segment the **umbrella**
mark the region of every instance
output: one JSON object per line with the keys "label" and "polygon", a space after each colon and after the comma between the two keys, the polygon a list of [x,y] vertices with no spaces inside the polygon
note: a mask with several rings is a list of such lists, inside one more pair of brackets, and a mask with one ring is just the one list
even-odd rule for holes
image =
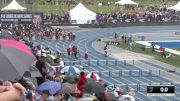
{"label": "umbrella", "polygon": [[97,82],[92,79],[87,79],[84,90],[84,92],[89,93],[103,94],[105,90],[106,89]]}
{"label": "umbrella", "polygon": [[63,82],[70,83],[72,84],[78,82],[79,78],[76,76],[65,76]]}
{"label": "umbrella", "polygon": [[51,81],[47,81],[43,83],[35,90],[40,94],[43,94],[41,93],[45,90],[48,90],[51,95],[53,95],[57,93],[61,88],[61,84],[59,82]]}
{"label": "umbrella", "polygon": [[75,75],[80,73],[80,71],[77,67],[73,66],[68,66],[64,67],[61,71],[68,73],[66,74],[70,76]]}
{"label": "umbrella", "polygon": [[29,71],[30,73],[30,67],[31,65],[36,59],[31,50],[24,44],[14,40],[0,40],[0,67],[1,65],[0,72],[0,78],[1,76],[3,80],[9,80],[20,79],[26,71]]}
{"label": "umbrella", "polygon": [[86,74],[86,78],[93,78],[93,80],[100,80],[99,74],[98,76],[96,73],[90,72]]}
{"label": "umbrella", "polygon": [[76,92],[76,88],[78,86],[75,84],[66,83],[62,83],[61,90],[57,93],[61,94],[68,93],[68,94],[75,93]]}

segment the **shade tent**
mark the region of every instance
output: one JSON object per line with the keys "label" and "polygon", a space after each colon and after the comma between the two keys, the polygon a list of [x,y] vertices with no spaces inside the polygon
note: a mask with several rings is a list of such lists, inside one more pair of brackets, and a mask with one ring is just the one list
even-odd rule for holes
{"label": "shade tent", "polygon": [[175,5],[174,6],[167,8],[170,9],[177,11],[180,11],[180,1]]}
{"label": "shade tent", "polygon": [[139,4],[131,0],[121,0],[117,2],[114,3],[116,4],[125,5],[129,5],[127,4],[132,5],[137,5]]}
{"label": "shade tent", "polygon": [[79,3],[76,7],[70,10],[70,19],[72,24],[91,24],[93,20],[96,20],[96,13],[93,12],[87,9],[83,4]]}
{"label": "shade tent", "polygon": [[3,11],[25,11],[27,9],[23,7],[20,5],[20,4],[15,1],[17,0],[13,0],[12,2],[5,7],[0,10]]}

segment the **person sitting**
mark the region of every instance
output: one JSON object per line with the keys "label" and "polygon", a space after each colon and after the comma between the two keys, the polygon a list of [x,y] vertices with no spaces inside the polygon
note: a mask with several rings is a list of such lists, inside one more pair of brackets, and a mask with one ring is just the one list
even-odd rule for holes
{"label": "person sitting", "polygon": [[54,63],[59,63],[60,62],[60,58],[58,56],[55,60],[54,58]]}
{"label": "person sitting", "polygon": [[42,53],[49,54],[51,54],[51,50],[50,52],[49,47],[44,48],[46,49],[42,49]]}
{"label": "person sitting", "polygon": [[108,51],[107,44],[104,48],[104,54],[106,58],[107,56],[107,49]]}
{"label": "person sitting", "polygon": [[114,92],[113,92],[116,98],[118,98],[125,93],[122,92],[122,89],[116,86]]}
{"label": "person sitting", "polygon": [[35,101],[36,97],[35,99],[35,95],[32,91],[28,91],[26,95],[26,101]]}
{"label": "person sitting", "polygon": [[65,64],[63,60],[61,59],[63,58],[59,58],[59,65],[61,68],[65,67]]}
{"label": "person sitting", "polygon": [[136,96],[135,89],[131,88],[129,92],[128,91],[128,95],[133,96],[131,97],[135,97]]}

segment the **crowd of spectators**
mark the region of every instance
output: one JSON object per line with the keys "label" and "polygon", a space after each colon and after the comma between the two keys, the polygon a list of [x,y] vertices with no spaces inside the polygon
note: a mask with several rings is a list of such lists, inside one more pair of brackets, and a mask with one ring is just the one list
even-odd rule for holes
{"label": "crowd of spectators", "polygon": [[[37,82],[37,86],[28,78],[22,77],[22,79],[12,82],[17,82],[13,84],[11,82],[7,81],[2,82],[0,88],[1,93],[5,96],[10,96],[11,93],[11,97],[3,98],[1,95],[0,98],[1,98],[5,100],[10,100],[14,99],[18,100],[22,99],[25,101],[120,101],[124,99],[129,99],[129,101],[135,101],[135,91],[136,90],[132,89],[127,93],[125,92],[117,86],[116,85],[110,86],[112,85],[108,85],[102,80],[96,80],[92,78],[91,77],[88,79],[85,74],[85,68],[78,67],[82,71],[78,74],[72,75],[67,74],[69,73],[60,71],[64,68],[66,68],[66,64],[62,63],[63,62],[60,54],[57,53],[55,56],[54,62],[58,64],[60,64],[59,65],[61,69],[55,69],[51,67],[48,61],[47,55],[51,55],[51,51],[48,49],[43,49],[42,50],[40,46],[37,46],[36,50],[34,52],[37,58],[37,62],[36,60],[32,65],[33,70],[34,69],[38,69],[42,75],[42,77],[36,77]],[[48,81],[52,81],[59,82],[59,84],[63,85],[68,83],[72,88],[71,87],[72,92],[66,92],[62,91],[63,89],[62,87],[61,90],[57,91],[56,94],[52,95],[48,89],[47,90],[43,90],[41,94],[39,94],[38,90],[37,90],[40,85]],[[96,88],[98,89],[102,88],[103,89],[107,89],[105,90],[97,93],[93,92],[85,92],[85,87],[87,82],[88,82],[91,81],[98,85],[99,85],[100,88]],[[41,52],[41,55],[39,55],[39,52]],[[57,60],[58,57],[61,60]],[[91,75],[94,75],[92,71]],[[53,90],[53,86],[52,84],[52,88]],[[76,66],[75,64],[72,65]]]}
{"label": "crowd of spectators", "polygon": [[43,25],[27,24],[16,24],[6,23],[2,23],[1,25],[0,23],[1,28],[1,32],[6,34],[2,34],[1,37],[3,37],[7,38],[7,36],[11,37],[19,41],[20,40],[31,41],[37,39],[41,40],[44,39],[49,40],[47,39],[58,40],[63,40],[63,41],[67,40],[71,40],[71,41],[75,40],[76,36],[75,33],[71,32],[65,32],[67,31],[60,29],[62,28],[54,28],[48,25],[45,25],[41,24]]}
{"label": "crowd of spectators", "polygon": [[[137,10],[122,12],[124,11],[120,11],[109,14],[104,14],[98,13],[96,19],[97,20],[92,23],[95,24],[108,24],[112,23],[113,24],[130,23],[137,23],[150,22],[154,23],[163,22],[178,22],[180,20],[179,16],[179,12],[173,11],[174,10],[169,10],[165,7],[149,6],[150,7],[146,7],[146,9],[141,11]],[[45,23],[56,24],[70,24],[70,17],[67,11],[66,13],[65,13],[61,15],[57,15],[53,14],[45,15],[44,18]]]}
{"label": "crowd of spectators", "polygon": [[[103,80],[97,80],[93,78],[93,72],[91,72],[91,74],[90,78],[87,78],[85,68],[77,67],[79,68],[81,72],[73,75],[71,75],[67,72],[63,72],[62,69],[66,68],[66,64],[62,64],[62,59],[60,55],[56,54],[54,63],[55,62],[60,65],[60,69],[55,69],[50,65],[46,56],[51,54],[51,51],[48,49],[43,49],[42,50],[40,46],[37,46],[37,48],[35,52],[36,54],[37,60],[32,64],[32,68],[34,69],[38,69],[43,77],[36,77],[37,82],[36,86],[29,78],[23,77],[19,80],[17,81],[12,81],[17,83],[12,84],[11,82],[7,81],[2,82],[0,88],[1,93],[5,96],[10,96],[11,93],[11,97],[3,98],[5,100],[12,100],[12,99],[28,101],[124,101],[124,99],[128,100],[129,101],[135,101],[135,98],[136,94],[134,89],[129,89],[131,90],[127,93],[125,92],[116,85],[110,85],[106,84]],[[61,89],[56,92],[55,94],[51,94],[49,89],[45,90],[44,89],[41,93],[38,91],[38,87],[42,85],[44,83],[49,81],[52,81],[57,82],[61,85]],[[100,88],[94,88],[99,90],[101,89],[105,89],[100,92],[92,92],[95,90],[89,90],[91,91],[84,90],[88,87],[95,86],[95,84]],[[63,85],[65,85],[68,84],[71,86],[71,92],[67,91],[68,90],[62,91],[65,89]],[[89,84],[86,84],[90,82],[92,82],[91,86],[87,85]],[[58,62],[57,58],[61,59]],[[37,55],[40,53],[41,51],[41,55]],[[76,63],[72,65],[76,66]],[[54,86],[52,84],[52,90]],[[2,97],[1,95],[0,98]]]}

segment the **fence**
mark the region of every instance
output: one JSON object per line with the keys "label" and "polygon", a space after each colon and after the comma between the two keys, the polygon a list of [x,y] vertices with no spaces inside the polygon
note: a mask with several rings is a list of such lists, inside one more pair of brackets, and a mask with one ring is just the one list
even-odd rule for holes
{"label": "fence", "polygon": [[135,61],[133,60],[79,60],[77,61],[63,61],[68,65],[73,65],[73,63],[78,64],[76,65],[89,66],[127,66],[125,65],[130,66],[131,66],[135,64]]}
{"label": "fence", "polygon": [[46,25],[57,26],[61,26],[59,25],[64,26],[79,26],[81,28],[97,28],[101,27],[102,28],[106,28],[111,27],[109,28],[114,27],[120,27],[125,26],[123,27],[128,26],[155,26],[160,25],[158,26],[167,25],[179,25],[180,23],[180,21],[176,21],[178,22],[143,22],[129,23],[125,23],[111,24],[113,23],[105,24],[67,24],[57,23],[47,22],[43,23]]}
{"label": "fence", "polygon": [[131,89],[133,88],[136,92],[147,92],[147,86],[150,85],[175,85],[175,89],[176,91],[180,91],[180,84],[178,83],[142,83],[138,84],[117,84],[109,85],[109,86],[111,89],[109,91],[114,89],[111,88],[115,87],[113,88],[118,87],[125,92],[127,92]]}

